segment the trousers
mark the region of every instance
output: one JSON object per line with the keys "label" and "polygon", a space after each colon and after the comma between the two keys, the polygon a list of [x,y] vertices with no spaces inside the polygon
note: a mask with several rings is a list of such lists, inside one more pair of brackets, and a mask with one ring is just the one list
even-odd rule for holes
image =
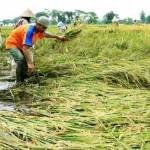
{"label": "trousers", "polygon": [[9,50],[10,54],[13,58],[16,64],[16,81],[19,82],[24,82],[25,79],[28,78],[27,68],[28,70],[26,60],[22,52],[20,52],[22,51],[16,48],[12,48],[10,49]]}

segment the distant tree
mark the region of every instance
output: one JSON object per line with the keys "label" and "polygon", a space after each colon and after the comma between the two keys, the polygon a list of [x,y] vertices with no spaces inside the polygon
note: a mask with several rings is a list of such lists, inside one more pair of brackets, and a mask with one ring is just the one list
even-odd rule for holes
{"label": "distant tree", "polygon": [[79,10],[75,10],[74,15],[75,16],[79,16],[81,20],[81,22],[90,23],[88,24],[94,23],[92,24],[97,23],[98,23],[98,19],[99,19],[96,13],[94,12],[87,12]]}
{"label": "distant tree", "polygon": [[52,10],[49,15],[50,15],[51,21],[52,24],[56,24],[57,23],[57,19],[58,13],[57,15],[57,10]]}
{"label": "distant tree", "polygon": [[75,15],[79,15],[80,16],[86,14],[86,12],[81,10],[75,10],[74,13]]}
{"label": "distant tree", "polygon": [[5,19],[2,21],[4,25],[5,24],[13,23],[12,19]]}
{"label": "distant tree", "polygon": [[150,22],[150,15],[148,15],[145,20],[145,21],[148,25]]}
{"label": "distant tree", "polygon": [[143,11],[141,11],[140,15],[140,19],[142,23],[145,23],[146,19],[145,12]]}
{"label": "distant tree", "polygon": [[[86,12],[81,10],[69,11],[61,11],[57,10],[43,9],[45,10],[36,13],[35,15],[37,18],[41,16],[46,16],[50,18],[51,25],[52,24],[56,24],[60,21],[64,22],[62,23],[68,23],[66,24],[73,23],[76,16],[79,16],[81,21],[81,22],[90,23],[88,24],[94,23],[92,24],[99,23],[100,21],[96,13],[94,12]],[[15,24],[19,19],[19,17],[17,17],[13,19],[7,19],[3,20],[4,25],[5,24],[9,24],[10,23]],[[32,18],[32,22],[35,22],[35,18]],[[115,15],[117,15],[113,13],[113,17]],[[109,16],[108,14],[108,18],[109,20]],[[112,14],[111,12],[110,15]]]}
{"label": "distant tree", "polygon": [[57,23],[59,21],[66,22],[67,18],[66,16],[66,12],[62,11],[58,11],[58,16]]}
{"label": "distant tree", "polygon": [[129,18],[126,18],[122,20],[118,21],[121,23],[126,24],[133,24],[133,22],[134,22],[132,18],[128,17]]}
{"label": "distant tree", "polygon": [[114,16],[118,17],[118,14],[116,14],[112,11],[111,11],[107,13],[103,16],[103,22],[107,24],[112,23],[112,20]]}
{"label": "distant tree", "polygon": [[129,17],[126,19],[126,24],[133,24],[133,19]]}
{"label": "distant tree", "polygon": [[53,24],[55,24],[59,22],[60,21],[65,22],[63,23],[68,23],[68,24],[72,22],[75,16],[75,12],[71,11],[64,11],[54,10],[56,9],[52,10],[46,9],[43,11],[46,12],[50,18],[50,22]]}
{"label": "distant tree", "polygon": [[[73,22],[75,17],[76,16],[78,16],[82,19],[80,20],[88,23],[96,23],[98,22],[98,18],[95,12],[86,12],[79,10],[75,10],[74,12],[70,11],[65,11],[51,10],[53,11],[49,11],[49,15],[51,19],[51,23],[54,24],[59,23],[57,22],[61,21],[68,24]],[[47,11],[48,13],[48,10]]]}
{"label": "distant tree", "polygon": [[11,22],[15,24],[19,19],[21,17],[17,17],[13,19],[12,20]]}
{"label": "distant tree", "polygon": [[71,23],[75,15],[75,13],[71,11],[65,11],[64,14],[66,19],[66,23],[69,23],[67,24]]}
{"label": "distant tree", "polygon": [[88,12],[87,15],[89,17],[87,21],[87,23],[91,23],[95,24],[98,23],[98,17],[95,12]]}
{"label": "distant tree", "polygon": [[57,10],[52,10],[49,14],[51,19],[51,23],[54,24],[56,24],[59,20],[64,21],[65,19],[64,18],[64,14],[62,17],[62,12]]}
{"label": "distant tree", "polygon": [[37,18],[41,16],[47,16],[48,18],[48,14],[46,12],[42,11],[43,12],[39,12],[34,15],[37,17]]}

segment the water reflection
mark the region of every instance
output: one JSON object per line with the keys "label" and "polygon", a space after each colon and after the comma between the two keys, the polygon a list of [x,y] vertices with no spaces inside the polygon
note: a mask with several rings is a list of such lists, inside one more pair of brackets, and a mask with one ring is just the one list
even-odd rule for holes
{"label": "water reflection", "polygon": [[0,82],[0,90],[5,90],[10,88],[14,86],[15,84],[15,82],[1,81]]}
{"label": "water reflection", "polygon": [[[12,102],[7,102],[3,101],[4,99],[5,101],[5,97],[7,101],[7,94],[5,96],[5,90],[7,90],[15,85],[15,82],[10,81],[12,82],[10,82],[6,80],[11,78],[8,76],[3,76],[5,77],[1,77],[0,80],[1,80],[0,83],[0,90],[2,94],[3,92],[4,96],[4,97],[0,95],[0,99],[1,101],[2,100],[1,102],[0,100],[0,107],[0,111],[14,111],[15,107],[15,104]],[[10,100],[10,96],[12,96],[10,94],[8,91],[9,95],[8,100]]]}
{"label": "water reflection", "polygon": [[0,102],[0,111],[14,111],[15,107],[15,104],[12,102]]}

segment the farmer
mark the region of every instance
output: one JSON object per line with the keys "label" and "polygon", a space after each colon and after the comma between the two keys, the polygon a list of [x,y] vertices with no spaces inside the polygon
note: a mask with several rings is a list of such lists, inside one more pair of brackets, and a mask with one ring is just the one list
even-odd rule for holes
{"label": "farmer", "polygon": [[21,17],[16,24],[14,28],[16,28],[20,26],[21,25],[22,25],[26,24],[31,23],[31,18],[35,16],[34,15],[33,12],[29,9],[26,10],[22,13]]}
{"label": "farmer", "polygon": [[[22,25],[31,23],[31,18],[35,16],[31,10],[29,9],[26,10],[22,13],[20,17],[21,17],[15,25],[14,29]],[[13,77],[15,77],[16,72],[15,74],[16,70],[15,72],[16,68],[16,64],[13,58],[11,57],[10,56],[11,70],[10,75]],[[34,45],[33,44],[32,48],[35,49]],[[32,57],[33,59],[33,55],[32,53]]]}
{"label": "farmer", "polygon": [[60,32],[65,32],[67,30],[67,26],[61,21],[59,21],[57,25],[58,28]]}
{"label": "farmer", "polygon": [[53,35],[49,33],[45,32],[45,31],[48,27],[49,23],[49,19],[47,17],[43,16],[42,16],[38,18],[35,25],[31,25],[27,24],[28,25],[23,25],[17,28],[11,32],[9,36],[6,40],[6,49],[8,50],[15,61],[17,65],[16,70],[16,79],[17,83],[21,83],[25,80],[24,79],[31,75],[34,70],[34,65],[30,49],[35,42],[39,39],[46,38],[55,38],[59,40],[65,40],[65,38],[61,36]]}
{"label": "farmer", "polygon": [[79,15],[76,15],[74,23],[74,27],[75,27],[81,24],[81,21]]}
{"label": "farmer", "polygon": [[115,26],[119,26],[119,18],[116,16],[114,16],[112,20],[112,24]]}

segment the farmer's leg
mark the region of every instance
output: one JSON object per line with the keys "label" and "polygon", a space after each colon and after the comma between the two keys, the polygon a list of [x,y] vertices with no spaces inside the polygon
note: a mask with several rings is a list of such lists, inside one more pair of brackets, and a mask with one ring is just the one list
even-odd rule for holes
{"label": "farmer's leg", "polygon": [[16,72],[16,76],[17,82],[23,82],[25,78],[26,79],[28,77],[27,72],[27,67],[25,59],[23,59],[16,62],[17,63]]}
{"label": "farmer's leg", "polygon": [[29,77],[27,75],[27,66],[26,61],[23,55],[19,49],[15,48],[12,49],[10,49],[10,53],[11,55],[14,59],[17,65],[16,70],[16,78],[17,82],[23,82],[25,78]]}

